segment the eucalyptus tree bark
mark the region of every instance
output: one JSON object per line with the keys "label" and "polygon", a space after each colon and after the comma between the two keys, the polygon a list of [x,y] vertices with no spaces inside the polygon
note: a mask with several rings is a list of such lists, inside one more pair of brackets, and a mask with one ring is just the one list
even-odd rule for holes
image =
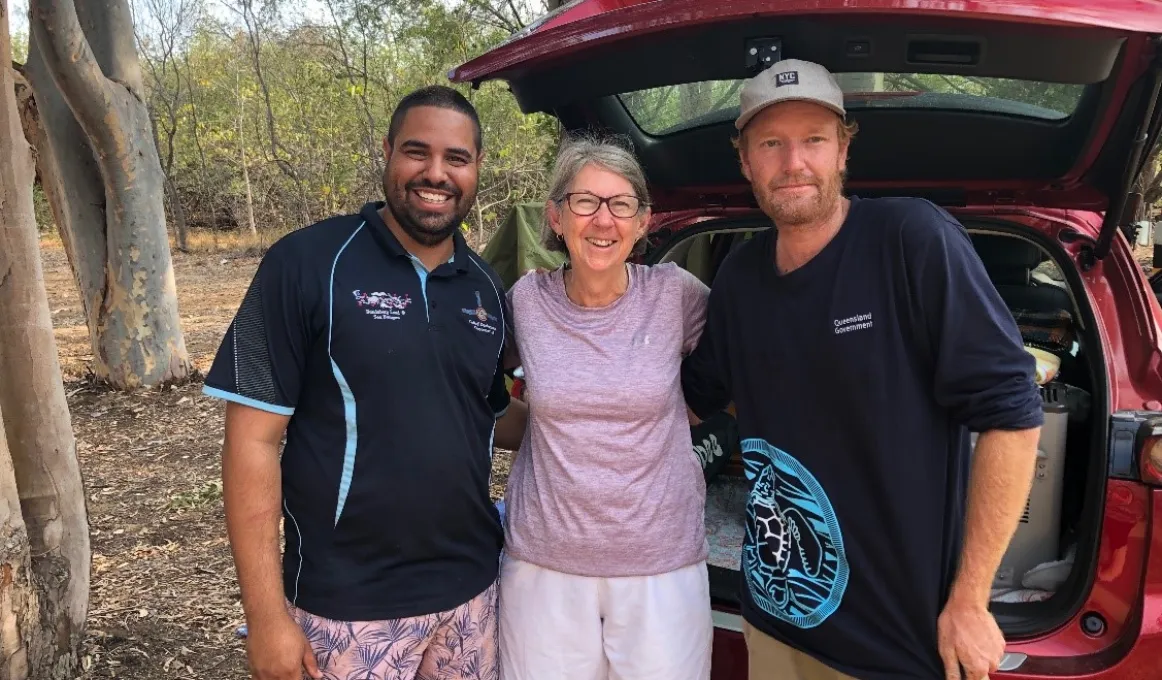
{"label": "eucalyptus tree bark", "polygon": [[[0,377],[0,413],[4,414],[0,443],[0,523],[3,527],[0,588],[0,628],[3,632],[0,677],[22,677],[22,671],[43,680],[66,680],[75,677],[87,613],[90,576],[90,549],[84,492],[45,289],[32,194],[35,166],[17,108],[12,70],[3,68],[0,78],[0,221]],[[6,588],[15,559],[32,580],[33,594],[20,594],[24,624],[5,608],[15,605]],[[11,63],[7,11],[0,11],[0,63]],[[18,651],[24,661],[12,661],[9,652]],[[21,650],[6,649],[21,640]],[[19,500],[13,509],[12,494]],[[19,636],[9,638],[19,628]]]}
{"label": "eucalyptus tree bark", "polygon": [[[118,388],[128,388],[184,380],[192,371],[180,326],[175,285],[164,210],[164,179],[146,105],[128,0],[30,0],[30,75],[50,153],[41,150],[40,157],[52,155],[59,184],[46,192],[58,218],[82,294],[94,350],[93,370],[97,378]],[[89,165],[82,174],[75,165]]]}
{"label": "eucalyptus tree bark", "polygon": [[[23,520],[12,463],[2,427],[0,427],[0,575],[0,680],[27,680],[35,676],[30,671],[30,649],[34,644],[33,640],[39,633],[39,602],[32,582],[28,538]],[[8,34],[5,26],[4,41]]]}
{"label": "eucalyptus tree bark", "polygon": [[107,249],[105,234],[105,198],[100,172],[88,141],[54,84],[41,55],[39,43],[34,32],[30,37],[26,76],[34,91],[33,106],[25,109],[36,116],[35,125],[27,124],[36,131],[27,139],[36,149],[38,174],[77,284],[88,325],[91,346],[95,348],[99,345],[97,321],[105,279],[105,259],[102,255]]}

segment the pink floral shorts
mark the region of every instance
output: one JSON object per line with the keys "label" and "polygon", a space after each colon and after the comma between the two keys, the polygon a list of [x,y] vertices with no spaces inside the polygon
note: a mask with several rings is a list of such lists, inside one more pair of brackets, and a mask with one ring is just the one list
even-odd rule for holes
{"label": "pink floral shorts", "polygon": [[497,583],[488,590],[456,609],[436,614],[403,619],[363,622],[343,622],[322,618],[290,606],[290,612],[305,633],[313,648],[319,669],[327,680],[499,680],[498,651]]}

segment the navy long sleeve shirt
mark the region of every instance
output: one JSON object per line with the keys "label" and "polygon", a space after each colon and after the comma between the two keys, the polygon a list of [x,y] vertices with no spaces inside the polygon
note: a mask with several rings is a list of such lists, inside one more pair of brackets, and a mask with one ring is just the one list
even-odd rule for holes
{"label": "navy long sleeve shirt", "polygon": [[735,401],[746,475],[751,484],[742,562],[742,602],[744,617],[760,630],[852,676],[871,680],[944,678],[937,646],[936,624],[956,572],[962,541],[970,463],[969,432],[1041,426],[1043,413],[1032,357],[1024,351],[1015,321],[988,278],[964,227],[939,207],[920,199],[853,199],[848,219],[835,237],[812,261],[783,276],[774,267],[775,230],[764,231],[728,257],[712,286],[704,335],[683,368],[682,384],[690,407],[703,417]]}

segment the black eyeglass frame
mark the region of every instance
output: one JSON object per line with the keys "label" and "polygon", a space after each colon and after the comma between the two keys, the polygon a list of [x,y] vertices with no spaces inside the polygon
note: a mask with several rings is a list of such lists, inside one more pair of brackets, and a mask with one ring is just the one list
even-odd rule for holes
{"label": "black eyeglass frame", "polygon": [[[560,203],[567,204],[571,212],[580,217],[587,217],[597,213],[603,204],[607,205],[611,216],[626,219],[635,217],[641,213],[643,208],[649,206],[646,202],[634,194],[619,194],[608,197],[602,197],[590,192],[585,191],[566,193]],[[637,207],[630,215],[620,215],[614,212],[612,201],[619,198],[630,198],[637,202]],[[592,212],[584,213],[580,212],[573,206],[572,196],[585,196],[590,197],[598,201],[597,205]]]}

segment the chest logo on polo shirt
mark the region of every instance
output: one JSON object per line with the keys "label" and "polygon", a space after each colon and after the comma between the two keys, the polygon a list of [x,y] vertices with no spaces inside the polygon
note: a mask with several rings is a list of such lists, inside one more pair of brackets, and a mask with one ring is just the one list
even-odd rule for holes
{"label": "chest logo on polo shirt", "polygon": [[353,293],[357,306],[363,309],[369,315],[376,319],[383,320],[399,320],[405,315],[406,309],[411,303],[410,295],[380,292],[366,293],[356,288]]}
{"label": "chest logo on polo shirt", "polygon": [[741,444],[746,477],[753,485],[747,504],[746,534],[743,549],[743,568],[748,588],[755,603],[771,616],[803,629],[817,627],[837,610],[843,597],[849,577],[849,567],[837,518],[828,497],[815,477],[795,458],[762,439],[746,439]]}
{"label": "chest logo on polo shirt", "polygon": [[477,331],[490,334],[496,333],[497,329],[496,323],[497,317],[486,310],[482,304],[481,293],[475,290],[476,308],[462,308],[461,312],[469,317],[469,324]]}

